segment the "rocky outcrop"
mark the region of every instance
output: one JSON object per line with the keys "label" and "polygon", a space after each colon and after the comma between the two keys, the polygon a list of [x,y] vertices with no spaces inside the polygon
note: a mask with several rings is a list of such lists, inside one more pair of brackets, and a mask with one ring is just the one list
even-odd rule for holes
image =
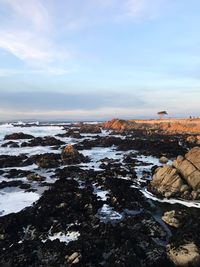
{"label": "rocky outcrop", "polygon": [[107,129],[111,129],[117,131],[131,130],[140,129],[144,129],[149,133],[147,134],[156,133],[161,133],[165,135],[168,134],[200,134],[200,119],[191,120],[189,119],[162,119],[140,120],[126,120],[114,119],[112,120],[107,122],[103,124],[103,127]]}
{"label": "rocky outcrop", "polygon": [[61,155],[61,158],[64,164],[78,164],[82,162],[88,162],[88,158],[84,157],[85,156],[77,151],[79,150],[75,149],[72,145],[67,145],[67,146],[63,148]]}
{"label": "rocky outcrop", "polygon": [[37,146],[59,146],[64,144],[64,142],[55,138],[56,137],[51,136],[48,136],[44,137],[38,137],[34,138],[28,142],[23,142],[21,146],[23,147],[32,146],[30,147]]}
{"label": "rocky outcrop", "polygon": [[99,125],[91,124],[85,124],[81,125],[81,126],[79,130],[80,130],[80,133],[84,133],[97,134],[101,133],[101,129]]}
{"label": "rocky outcrop", "polygon": [[166,165],[165,166],[157,168],[153,177],[153,179],[150,185],[150,188],[153,193],[166,197],[168,197],[177,196],[181,189],[184,184],[184,182],[179,175],[176,169],[170,166]]}
{"label": "rocky outcrop", "polygon": [[112,119],[112,120],[107,122],[103,124],[103,127],[106,129],[111,129],[117,131],[122,131],[126,130],[133,129],[136,123],[132,121],[117,119]]}
{"label": "rocky outcrop", "polygon": [[193,266],[191,267],[196,267],[200,266],[200,253],[196,245],[192,242],[180,246],[176,248],[170,245],[167,246],[167,253],[172,262],[176,265],[174,266],[184,267],[188,267]]}
{"label": "rocky outcrop", "polygon": [[54,168],[59,166],[59,163],[60,155],[52,153],[48,153],[40,155],[36,158],[35,163],[41,168]]}
{"label": "rocky outcrop", "polygon": [[185,158],[180,156],[178,156],[176,160],[173,163],[173,165],[193,190],[197,190],[200,189],[200,147],[195,147],[189,151],[185,156]]}
{"label": "rocky outcrop", "polygon": [[26,161],[27,157],[24,155],[15,156],[7,155],[0,155],[0,168],[13,167],[18,167],[27,165],[25,161]]}
{"label": "rocky outcrop", "polygon": [[176,160],[173,162],[172,166],[166,165],[157,169],[156,170],[152,180],[149,186],[150,191],[165,197],[180,197],[186,199],[200,199],[200,147],[195,147],[189,151],[185,156],[178,156]]}
{"label": "rocky outcrop", "polygon": [[26,134],[22,132],[18,132],[20,133],[15,133],[9,134],[4,137],[4,140],[10,140],[25,139],[31,139],[35,137],[29,134]]}

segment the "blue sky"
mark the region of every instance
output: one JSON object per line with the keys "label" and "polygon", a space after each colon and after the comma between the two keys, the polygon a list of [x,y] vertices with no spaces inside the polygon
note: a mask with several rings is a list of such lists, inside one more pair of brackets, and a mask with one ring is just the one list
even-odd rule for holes
{"label": "blue sky", "polygon": [[200,99],[200,36],[199,32],[200,18],[200,1],[192,0],[94,0],[0,0],[0,120],[25,118],[52,119],[108,119],[114,117],[129,118],[154,117],[159,110],[167,110],[170,116],[179,116],[200,115],[199,103]]}

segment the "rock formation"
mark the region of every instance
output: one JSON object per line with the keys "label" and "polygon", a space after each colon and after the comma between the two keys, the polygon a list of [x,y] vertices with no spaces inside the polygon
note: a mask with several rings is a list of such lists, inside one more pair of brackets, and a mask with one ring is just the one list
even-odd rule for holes
{"label": "rock formation", "polygon": [[166,165],[162,167],[157,168],[154,175],[152,180],[149,186],[150,191],[156,194],[166,197],[180,197],[186,199],[194,199],[192,200],[200,199],[200,147],[195,147],[189,151],[185,156],[178,156],[176,160],[173,162],[172,166]]}
{"label": "rock formation", "polygon": [[88,160],[87,158],[82,155],[84,154],[79,153],[77,149],[76,149],[71,145],[67,145],[67,146],[63,148],[61,155],[61,158],[64,164],[78,164],[82,162],[87,162]]}
{"label": "rock formation", "polygon": [[25,139],[30,139],[34,138],[34,136],[29,134],[26,134],[22,132],[18,132],[20,133],[15,133],[9,134],[4,137],[4,140],[10,140]]}
{"label": "rock formation", "polygon": [[103,127],[107,129],[111,129],[117,131],[122,131],[126,130],[133,129],[135,125],[135,122],[126,120],[114,119],[112,119],[112,120],[105,123],[104,123]]}

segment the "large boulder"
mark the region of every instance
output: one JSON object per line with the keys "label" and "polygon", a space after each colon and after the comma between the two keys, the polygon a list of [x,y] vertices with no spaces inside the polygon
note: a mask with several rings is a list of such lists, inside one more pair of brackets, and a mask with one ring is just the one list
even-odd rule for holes
{"label": "large boulder", "polygon": [[171,166],[166,165],[157,169],[156,170],[152,180],[149,186],[150,191],[157,194],[167,197],[177,196],[186,199],[194,199],[192,200],[200,199],[200,147],[195,147],[189,151],[185,156],[178,156]]}
{"label": "large boulder", "polygon": [[67,146],[63,148],[61,155],[61,158],[64,164],[78,164],[82,162],[87,162],[88,160],[83,154],[79,153],[77,149],[76,149],[71,145],[67,145]]}
{"label": "large boulder", "polygon": [[184,184],[184,182],[179,175],[176,169],[168,165],[165,165],[165,166],[157,168],[153,177],[153,179],[150,185],[151,191],[152,191],[157,194],[167,197],[170,197],[175,196],[180,192],[181,188]]}
{"label": "large boulder", "polygon": [[173,247],[172,245],[168,245],[167,248],[167,254],[170,259],[175,265],[175,266],[184,267],[199,267],[200,265],[200,253],[196,245],[192,242],[180,246],[178,247]]}
{"label": "large boulder", "polygon": [[184,157],[178,156],[176,160],[173,163],[173,165],[177,170],[180,174],[186,181],[193,190],[197,190],[200,189],[200,147],[195,147],[189,151],[185,156],[185,159]]}

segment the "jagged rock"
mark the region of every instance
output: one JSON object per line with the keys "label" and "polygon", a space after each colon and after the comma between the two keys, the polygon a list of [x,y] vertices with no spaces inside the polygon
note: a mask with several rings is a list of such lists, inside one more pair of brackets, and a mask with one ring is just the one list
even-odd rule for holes
{"label": "jagged rock", "polygon": [[168,212],[167,213],[166,211],[162,217],[162,220],[167,224],[173,227],[178,228],[182,225],[182,214],[181,212],[177,212],[174,210]]}
{"label": "jagged rock", "polygon": [[157,169],[156,170],[152,180],[149,186],[150,191],[163,196],[168,197],[177,196],[186,199],[191,199],[195,200],[200,198],[200,147],[195,147],[189,151],[185,156],[178,156],[171,166],[166,165]]}
{"label": "jagged rock", "polygon": [[114,119],[110,121],[109,121],[105,123],[104,123],[103,127],[106,129],[111,129],[117,131],[122,131],[130,129],[133,129],[136,124],[135,122],[126,120]]}
{"label": "jagged rock", "polygon": [[59,166],[59,155],[52,153],[48,153],[38,156],[35,163],[40,167],[43,168],[54,168]]}
{"label": "jagged rock", "polygon": [[25,160],[28,158],[24,155],[15,156],[5,155],[0,155],[0,168],[13,167],[24,166],[25,164]]}
{"label": "jagged rock", "polygon": [[30,139],[34,138],[34,136],[29,134],[25,134],[22,132],[18,132],[20,133],[15,133],[9,134],[4,137],[4,140],[10,140],[25,139]]}
{"label": "jagged rock", "polygon": [[101,130],[100,126],[91,124],[85,124],[81,125],[80,129],[80,133],[84,133],[97,134],[101,133]]}
{"label": "jagged rock", "polygon": [[185,158],[181,156],[178,156],[176,160],[173,163],[173,165],[178,171],[181,175],[192,188],[193,190],[197,190],[200,189],[200,147],[195,147],[189,151],[185,156]]}
{"label": "jagged rock", "polygon": [[33,147],[34,146],[59,146],[64,144],[64,142],[55,138],[56,137],[51,136],[48,136],[44,137],[38,137],[34,138],[28,142],[25,142],[20,146],[24,147],[29,146]]}
{"label": "jagged rock", "polygon": [[184,267],[199,267],[200,265],[200,254],[198,249],[196,245],[192,242],[184,245],[178,246],[180,247],[173,247],[172,245],[168,245],[167,248],[167,252],[168,256],[175,265],[175,266]]}
{"label": "jagged rock", "polygon": [[82,155],[84,154],[79,153],[77,149],[76,149],[71,145],[67,145],[67,146],[63,148],[61,155],[61,158],[64,164],[78,164],[82,162],[86,162],[88,160]]}
{"label": "jagged rock", "polygon": [[184,184],[184,182],[179,175],[176,169],[170,166],[166,165],[165,166],[157,168],[153,177],[153,179],[150,184],[150,189],[158,194],[160,194],[166,197],[170,197],[175,196],[180,192],[181,188]]}

